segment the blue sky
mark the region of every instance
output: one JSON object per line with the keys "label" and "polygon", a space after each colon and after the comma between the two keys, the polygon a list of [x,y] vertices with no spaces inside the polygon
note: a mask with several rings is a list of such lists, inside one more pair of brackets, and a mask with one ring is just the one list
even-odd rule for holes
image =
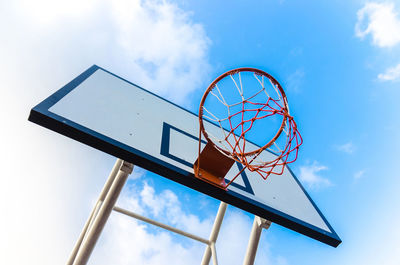
{"label": "blue sky", "polygon": [[[397,170],[400,145],[399,95],[400,73],[400,3],[393,1],[264,1],[149,1],[40,1],[20,1],[0,1],[0,43],[1,119],[5,125],[0,132],[2,137],[0,205],[5,217],[1,221],[0,261],[5,264],[57,264],[65,262],[115,159],[105,154],[27,122],[28,113],[32,107],[93,64],[97,64],[129,80],[155,92],[195,112],[204,89],[215,77],[227,70],[243,66],[257,67],[270,73],[282,84],[287,94],[291,109],[304,139],[298,161],[291,167],[344,242],[336,249],[276,225],[263,232],[255,264],[400,264],[400,245],[399,180]],[[200,264],[204,246],[113,213],[91,259],[90,264],[164,264],[169,259],[171,264]],[[118,203],[138,212],[198,234],[207,237],[219,202],[138,168],[128,182]],[[229,207],[217,247],[220,264],[242,264],[253,216],[233,207]]]}

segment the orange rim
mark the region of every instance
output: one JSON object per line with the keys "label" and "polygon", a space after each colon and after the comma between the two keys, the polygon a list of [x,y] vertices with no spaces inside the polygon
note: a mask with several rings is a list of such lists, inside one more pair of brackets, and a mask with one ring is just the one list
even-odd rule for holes
{"label": "orange rim", "polygon": [[[200,131],[204,136],[207,141],[213,144],[213,146],[222,152],[228,155],[231,155],[231,152],[220,147],[213,142],[209,137],[204,127],[203,118],[203,107],[207,97],[213,89],[217,83],[229,75],[236,74],[240,72],[252,72],[257,75],[261,75],[267,77],[272,83],[276,85],[282,97],[284,106],[282,108],[285,114],[289,117],[288,110],[288,104],[285,92],[277,80],[267,73],[261,70],[254,68],[242,67],[244,68],[239,68],[231,70],[223,74],[218,77],[209,85],[202,98],[200,103],[199,112],[199,117]],[[268,143],[256,150],[249,152],[240,154],[243,156],[249,156],[253,155],[258,154],[272,145],[280,135],[285,127],[285,123],[286,117],[284,116],[281,124],[279,129],[275,135]]]}

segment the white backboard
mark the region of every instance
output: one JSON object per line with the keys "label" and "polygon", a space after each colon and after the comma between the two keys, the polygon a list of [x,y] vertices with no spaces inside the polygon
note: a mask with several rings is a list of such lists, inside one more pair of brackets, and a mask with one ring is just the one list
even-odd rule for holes
{"label": "white backboard", "polygon": [[[29,120],[98,149],[125,160],[182,184],[252,213],[335,247],[342,242],[289,168],[285,169],[283,175],[272,175],[265,181],[258,174],[246,171],[225,191],[200,180],[194,177],[192,166],[198,155],[198,143],[199,125],[197,115],[186,110],[107,71],[97,66],[93,66],[31,110]],[[240,170],[240,164],[235,164],[227,175],[228,180]]]}

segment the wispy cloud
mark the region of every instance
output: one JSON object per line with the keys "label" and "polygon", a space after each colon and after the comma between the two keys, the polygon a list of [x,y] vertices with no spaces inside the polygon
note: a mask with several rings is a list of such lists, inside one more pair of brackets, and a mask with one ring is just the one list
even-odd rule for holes
{"label": "wispy cloud", "polygon": [[274,264],[281,265],[287,265],[289,264],[286,258],[282,256],[278,256],[276,259],[276,263]]}
{"label": "wispy cloud", "polygon": [[147,171],[137,166],[135,166],[133,170],[133,173],[129,175],[129,179],[138,179],[145,175],[146,172]]}
{"label": "wispy cloud", "polygon": [[357,17],[358,19],[355,28],[355,32],[356,36],[362,39],[366,36],[370,34],[372,35],[372,40],[373,44],[379,47],[391,47],[399,43],[400,43],[400,19],[398,14],[395,10],[394,2],[379,3],[373,2],[369,2],[364,5],[357,13]]}
{"label": "wispy cloud", "polygon": [[378,79],[382,80],[383,81],[392,81],[399,80],[400,78],[400,62],[398,65],[387,69],[385,72],[378,75]]}
{"label": "wispy cloud", "polygon": [[366,170],[360,170],[356,172],[355,172],[353,176],[355,180],[357,180],[361,178],[365,175]]}
{"label": "wispy cloud", "polygon": [[304,70],[300,68],[301,69],[298,69],[287,77],[286,80],[287,88],[293,91],[298,92],[300,91],[303,81],[305,74]]}
{"label": "wispy cloud", "polygon": [[347,143],[340,145],[336,145],[335,148],[336,149],[343,152],[350,154],[354,153],[356,149],[355,145],[351,142],[347,142]]}
{"label": "wispy cloud", "polygon": [[329,179],[325,178],[324,177],[320,175],[320,172],[329,168],[325,167],[327,166],[321,165],[317,162],[315,161],[310,165],[305,165],[300,167],[300,173],[299,177],[302,183],[306,184],[307,185],[311,188],[312,188],[316,189],[325,187],[332,186],[332,184]]}

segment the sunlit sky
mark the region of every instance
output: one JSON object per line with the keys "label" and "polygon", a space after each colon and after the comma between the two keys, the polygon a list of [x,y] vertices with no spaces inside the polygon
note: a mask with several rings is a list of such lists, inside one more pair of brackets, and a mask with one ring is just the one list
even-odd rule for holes
{"label": "sunlit sky", "polygon": [[[400,151],[399,86],[400,82],[400,3],[393,1],[291,1],[287,0],[259,1],[155,1],[149,0],[83,1],[4,1],[0,2],[0,71],[1,93],[1,174],[0,203],[2,215],[0,223],[0,264],[62,264],[66,261],[116,158],[26,121],[30,109],[92,65],[96,64],[195,112],[202,94],[209,83],[220,74],[233,68],[247,66],[263,69],[279,80],[286,92],[290,107],[304,139],[298,161],[290,166],[343,241],[336,249],[275,224],[263,232],[255,264],[372,264],[400,264],[399,192],[400,180],[397,168]],[[199,264],[204,250],[203,245],[113,212],[88,264]],[[219,205],[218,201],[136,167],[117,204],[142,214],[207,238]],[[230,205],[217,244],[219,264],[242,264],[253,219],[252,215]]]}

